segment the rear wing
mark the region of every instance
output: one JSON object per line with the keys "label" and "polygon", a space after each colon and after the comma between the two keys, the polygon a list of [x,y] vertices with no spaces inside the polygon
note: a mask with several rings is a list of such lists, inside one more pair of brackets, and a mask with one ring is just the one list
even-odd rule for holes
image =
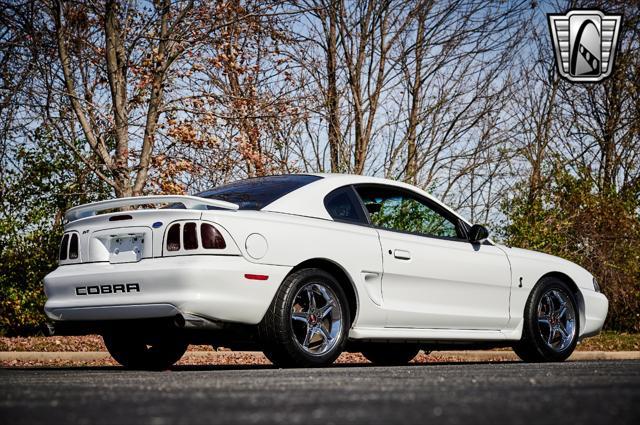
{"label": "rear wing", "polygon": [[220,200],[204,198],[195,196],[179,195],[155,195],[153,196],[145,196],[121,198],[96,202],[82,205],[71,208],[65,213],[65,217],[68,222],[95,215],[99,212],[123,207],[141,205],[152,205],[176,203],[181,203],[188,209],[192,209],[203,210],[210,206],[225,209],[234,210],[238,210],[239,206],[236,204]]}

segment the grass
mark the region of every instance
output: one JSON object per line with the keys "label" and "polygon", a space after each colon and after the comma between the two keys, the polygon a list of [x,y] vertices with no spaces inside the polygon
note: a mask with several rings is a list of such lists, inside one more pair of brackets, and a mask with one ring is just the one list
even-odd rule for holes
{"label": "grass", "polygon": [[622,333],[610,331],[605,331],[597,336],[585,339],[578,345],[577,349],[583,351],[640,351],[640,334]]}
{"label": "grass", "polygon": [[[49,352],[72,351],[105,351],[101,336],[94,336],[68,337],[0,337],[0,351],[28,351]],[[577,350],[584,351],[640,351],[640,334],[621,333],[609,331],[606,331],[597,336],[585,339],[578,345]],[[211,346],[191,346],[190,349],[199,351],[204,350],[211,350]]]}

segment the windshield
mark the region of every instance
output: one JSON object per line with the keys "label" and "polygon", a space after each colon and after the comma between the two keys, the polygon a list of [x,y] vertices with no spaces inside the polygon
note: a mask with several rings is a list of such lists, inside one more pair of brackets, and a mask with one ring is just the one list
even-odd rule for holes
{"label": "windshield", "polygon": [[[270,176],[253,178],[239,181],[214,188],[210,190],[202,192],[196,195],[202,197],[221,200],[237,204],[241,210],[259,210],[285,195],[297,189],[317,180],[321,179],[321,177],[309,175],[279,175],[277,176]],[[207,207],[210,209],[217,209],[214,207]]]}

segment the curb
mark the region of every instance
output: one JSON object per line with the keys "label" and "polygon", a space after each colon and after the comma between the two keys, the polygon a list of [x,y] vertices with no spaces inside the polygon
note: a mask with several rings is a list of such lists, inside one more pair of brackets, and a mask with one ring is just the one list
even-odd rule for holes
{"label": "curb", "polygon": [[[77,361],[96,361],[110,359],[109,353],[101,351],[83,352],[0,352],[0,361],[50,361],[54,360]],[[468,351],[439,351],[431,353],[435,357],[454,358],[461,361],[471,362],[478,361],[504,361],[519,360],[516,354],[510,351],[492,351],[470,350]],[[640,360],[640,351],[617,351],[613,352],[601,351],[576,351],[570,356],[569,361],[627,360]],[[251,356],[258,358],[265,358],[261,352],[203,351],[188,351],[184,357],[199,358],[232,356],[236,355]]]}
{"label": "curb", "polygon": [[[518,356],[512,351],[493,351],[472,350],[468,351],[440,351],[432,353],[436,356],[442,356],[459,358],[465,361],[486,361],[498,359],[501,360],[520,360]],[[634,351],[617,351],[613,352],[603,351],[574,351],[567,361],[589,361],[612,360],[640,360],[640,352]]]}

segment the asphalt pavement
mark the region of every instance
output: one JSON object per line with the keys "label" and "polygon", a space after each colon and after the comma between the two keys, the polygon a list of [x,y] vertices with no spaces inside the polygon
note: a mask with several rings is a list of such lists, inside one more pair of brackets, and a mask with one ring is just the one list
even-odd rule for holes
{"label": "asphalt pavement", "polygon": [[305,369],[285,370],[264,366],[186,366],[163,372],[135,372],[114,368],[0,369],[0,424],[63,423],[67,424],[142,423],[158,425],[172,423],[241,424],[250,423],[322,424],[432,423],[587,424],[610,424],[640,423],[640,360],[618,361],[568,362],[557,364],[527,364],[519,362],[484,363],[447,363],[391,367],[376,367],[369,365],[341,365],[323,369]]}

